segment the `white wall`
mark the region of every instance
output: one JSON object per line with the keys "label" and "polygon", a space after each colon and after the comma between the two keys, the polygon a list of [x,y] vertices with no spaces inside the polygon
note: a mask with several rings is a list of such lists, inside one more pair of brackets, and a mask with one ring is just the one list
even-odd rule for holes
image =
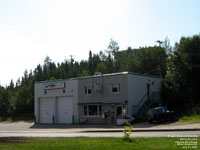
{"label": "white wall", "polygon": [[[75,123],[78,123],[78,104],[77,106],[78,100],[78,80],[63,80],[59,81],[52,81],[46,82],[36,83],[34,89],[35,89],[34,92],[35,97],[34,100],[34,114],[36,118],[36,121],[38,124],[39,120],[39,100],[40,98],[51,97],[54,99],[54,105],[57,105],[56,104],[56,98],[59,97],[68,96],[72,96],[73,98],[73,111],[74,119]],[[44,85],[48,83],[54,83],[57,82],[65,82],[65,88],[59,89],[50,89],[46,90],[46,94],[45,95]],[[56,106],[55,106],[53,112],[55,117],[56,109],[55,111]],[[65,90],[65,92],[62,91]]]}
{"label": "white wall", "polygon": [[137,105],[145,94],[147,93],[147,84],[150,84],[150,96],[152,92],[160,92],[161,87],[161,83],[162,79],[154,77],[142,75],[132,74],[129,73],[128,76],[128,114],[131,115],[132,115],[132,107],[133,105]]}

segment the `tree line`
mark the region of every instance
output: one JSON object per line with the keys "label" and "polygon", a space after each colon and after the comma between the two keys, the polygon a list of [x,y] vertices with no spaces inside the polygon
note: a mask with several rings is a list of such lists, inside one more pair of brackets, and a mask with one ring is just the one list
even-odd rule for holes
{"label": "tree line", "polygon": [[[61,63],[55,63],[48,55],[44,60],[44,64],[38,64],[34,70],[24,71],[24,75],[14,83],[12,79],[10,83],[7,87],[0,86],[0,116],[12,116],[33,113],[34,109],[34,83],[36,82],[48,80],[65,79],[76,77],[88,76],[93,75],[97,72],[102,72],[102,74],[126,71],[162,77],[163,79],[162,90],[161,92],[163,105],[178,111],[188,106],[192,106],[199,104],[200,68],[200,35],[195,35],[191,37],[182,37],[180,41],[176,43],[173,48],[170,44],[169,39],[166,38],[159,46],[141,47],[137,49],[133,49],[129,47],[125,50],[120,50],[119,44],[115,41],[111,39],[106,50],[101,51],[97,54],[92,53],[92,51],[89,51],[88,60],[76,61],[72,58]],[[176,107],[180,105],[182,107]]]}

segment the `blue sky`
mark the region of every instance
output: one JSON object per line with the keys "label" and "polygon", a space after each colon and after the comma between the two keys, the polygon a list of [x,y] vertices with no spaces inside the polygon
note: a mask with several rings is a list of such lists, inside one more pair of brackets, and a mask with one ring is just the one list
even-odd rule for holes
{"label": "blue sky", "polygon": [[181,36],[190,36],[200,33],[200,0],[16,0],[0,0],[0,64],[1,71],[0,78],[0,84],[5,85],[9,83],[11,79],[17,80],[17,78],[22,76],[25,69],[34,69],[36,65],[43,62],[44,58],[48,55],[56,62],[61,62],[65,59],[69,59],[69,55],[74,55],[75,60],[87,59],[89,50],[95,53],[106,49],[111,38],[118,42],[121,50],[125,49],[130,46],[133,48],[137,48],[141,46],[154,46],[156,40],[164,40],[167,36],[170,40],[172,45],[180,40]]}

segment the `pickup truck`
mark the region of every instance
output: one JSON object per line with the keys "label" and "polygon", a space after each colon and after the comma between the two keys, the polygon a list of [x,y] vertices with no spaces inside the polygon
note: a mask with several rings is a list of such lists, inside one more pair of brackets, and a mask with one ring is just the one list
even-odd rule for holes
{"label": "pickup truck", "polygon": [[173,111],[166,110],[168,109],[165,107],[155,107],[157,108],[153,108],[149,110],[146,114],[147,119],[149,122],[150,123],[154,123],[156,121],[163,122],[171,120],[174,120],[175,118],[176,113]]}

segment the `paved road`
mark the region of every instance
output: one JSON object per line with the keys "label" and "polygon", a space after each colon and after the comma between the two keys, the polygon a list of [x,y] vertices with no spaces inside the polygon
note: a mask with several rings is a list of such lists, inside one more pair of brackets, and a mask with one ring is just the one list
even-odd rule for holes
{"label": "paved road", "polygon": [[[123,137],[123,133],[121,132],[88,132],[90,133],[86,132],[55,132],[51,131],[47,132],[18,132],[14,131],[16,132],[2,132],[0,133],[0,137]],[[200,137],[200,131],[187,131],[183,132],[178,131],[180,132],[133,132],[131,135],[131,137]]]}
{"label": "paved road", "polygon": [[[33,122],[15,122],[11,123],[7,122],[1,122],[0,125],[0,137],[78,137],[82,136],[87,137],[122,137],[123,135],[122,131],[124,127],[115,126],[95,125],[36,125],[35,126]],[[131,137],[177,137],[192,136],[196,136],[200,137],[200,130],[198,131],[164,131],[166,132],[161,131],[151,132],[151,130],[160,129],[173,129],[196,128],[200,127],[200,124],[176,124],[178,123],[162,124],[150,125],[146,123],[141,123],[143,124],[135,124],[133,129],[138,131],[132,132]],[[149,131],[147,132],[143,132],[141,131],[145,129],[145,130],[149,129]]]}

